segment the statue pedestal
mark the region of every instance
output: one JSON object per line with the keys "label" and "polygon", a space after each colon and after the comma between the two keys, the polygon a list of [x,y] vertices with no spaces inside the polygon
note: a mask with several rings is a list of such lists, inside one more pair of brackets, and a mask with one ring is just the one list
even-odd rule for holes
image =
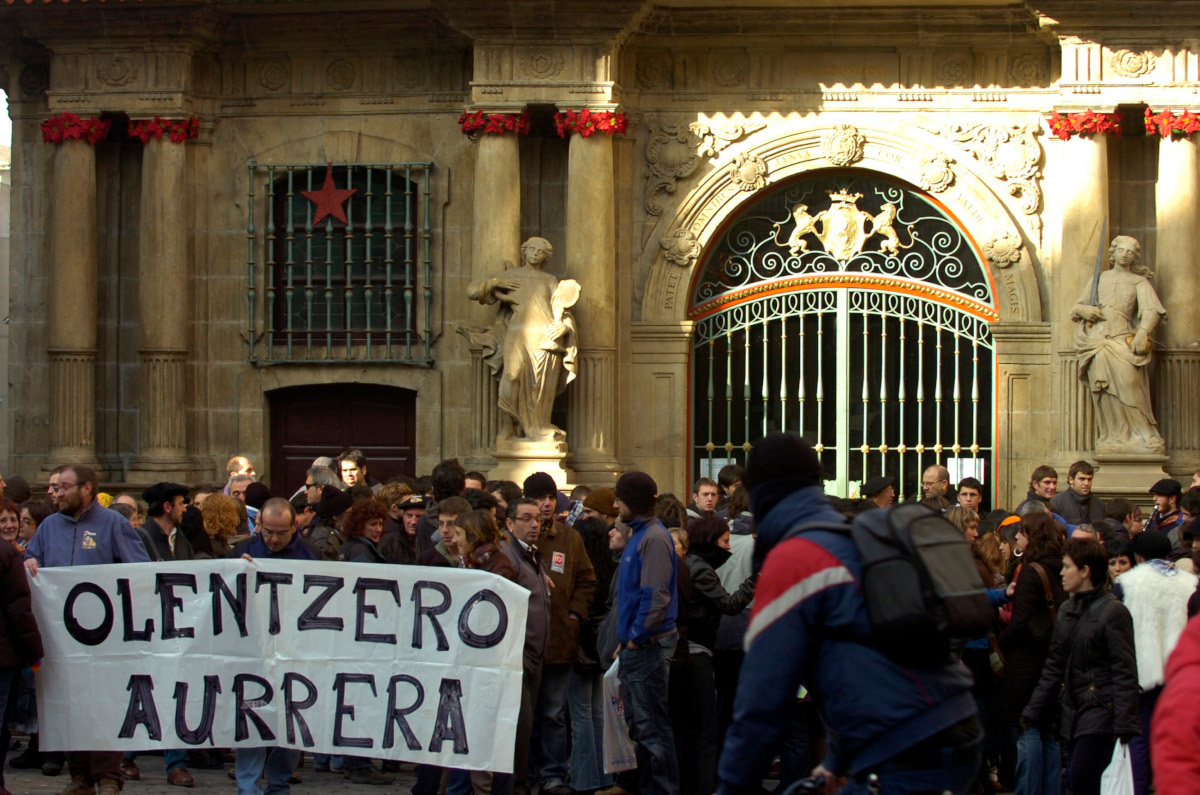
{"label": "statue pedestal", "polygon": [[1092,488],[1093,493],[1099,494],[1105,500],[1117,497],[1123,497],[1138,505],[1146,505],[1152,502],[1148,490],[1159,480],[1168,476],[1163,466],[1169,458],[1164,455],[1142,454],[1097,454],[1096,459],[1097,465]]}
{"label": "statue pedestal", "polygon": [[497,463],[488,473],[489,478],[510,480],[521,485],[528,476],[536,472],[544,472],[550,475],[561,490],[574,480],[563,465],[568,449],[566,442],[538,442],[514,440],[496,443],[498,448],[493,453]]}

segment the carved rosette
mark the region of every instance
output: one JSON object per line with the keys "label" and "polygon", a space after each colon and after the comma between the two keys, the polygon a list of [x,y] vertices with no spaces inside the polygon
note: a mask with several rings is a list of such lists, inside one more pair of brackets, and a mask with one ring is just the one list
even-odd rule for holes
{"label": "carved rosette", "polygon": [[1023,242],[1014,232],[1006,230],[996,230],[983,245],[984,254],[993,267],[999,269],[1007,269],[1020,261]]}
{"label": "carved rosette", "polygon": [[1015,57],[1010,64],[1009,73],[1011,79],[1016,85],[1027,86],[1042,85],[1047,79],[1045,59],[1041,54],[1025,53]]}
{"label": "carved rosette", "polygon": [[411,57],[401,59],[396,66],[395,74],[398,85],[408,89],[415,89],[423,87],[427,81],[427,69],[425,61],[421,58]]}
{"label": "carved rosette", "polygon": [[700,141],[698,153],[701,157],[715,157],[732,143],[747,135],[766,127],[766,122],[749,122],[738,124],[715,124],[693,123],[689,126],[690,132]]}
{"label": "carved rosette", "polygon": [[940,86],[953,86],[966,85],[971,77],[971,63],[966,55],[954,54],[946,57],[939,61],[934,70],[934,76]]}
{"label": "carved rosette", "polygon": [[136,63],[131,57],[123,55],[115,55],[98,60],[96,68],[96,76],[98,81],[104,85],[111,87],[119,87],[127,85],[135,80],[138,75],[138,68]]}
{"label": "carved rosette", "polygon": [[837,124],[833,130],[825,135],[822,140],[822,152],[825,158],[832,164],[836,166],[849,166],[863,159],[865,138],[854,126],[846,124]]}
{"label": "carved rosette", "polygon": [[1126,49],[1121,49],[1112,53],[1109,60],[1109,65],[1113,72],[1119,76],[1132,79],[1142,77],[1152,71],[1156,64],[1156,57],[1150,52],[1136,52]]}
{"label": "carved rosette", "polygon": [[765,161],[760,156],[743,153],[736,156],[729,166],[730,180],[740,191],[752,192],[760,189],[765,186],[768,169]]}
{"label": "carved rosette", "polygon": [[717,85],[728,88],[737,87],[746,85],[750,69],[749,58],[745,51],[739,50],[735,51],[724,51],[714,54],[712,65],[712,79]]}
{"label": "carved rosette", "polygon": [[526,76],[536,79],[547,79],[555,76],[562,72],[565,67],[564,57],[554,49],[547,47],[541,47],[529,51],[520,58],[519,62],[522,73]]}
{"label": "carved rosette", "polygon": [[351,89],[356,79],[356,69],[352,63],[344,59],[339,59],[330,63],[326,70],[326,76],[330,86],[336,89],[343,90]]}
{"label": "carved rosette", "polygon": [[954,183],[955,177],[952,165],[955,161],[942,153],[936,153],[925,157],[920,161],[919,168],[920,175],[918,182],[921,188],[932,193],[939,193],[947,189]]}
{"label": "carved rosette", "polygon": [[656,90],[670,88],[672,83],[673,61],[671,54],[665,51],[643,51],[638,53],[636,71],[636,82],[641,89]]}
{"label": "carved rosette", "polygon": [[277,91],[285,87],[290,82],[290,69],[288,63],[282,60],[271,60],[264,65],[260,73],[260,84],[269,91]]}
{"label": "carved rosette", "polygon": [[701,251],[700,245],[694,233],[690,229],[682,228],[666,233],[660,240],[659,244],[667,261],[681,268],[688,268],[695,262]]}

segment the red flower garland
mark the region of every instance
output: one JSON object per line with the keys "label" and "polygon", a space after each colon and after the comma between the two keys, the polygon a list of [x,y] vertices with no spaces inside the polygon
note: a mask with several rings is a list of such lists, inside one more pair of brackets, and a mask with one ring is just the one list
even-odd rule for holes
{"label": "red flower garland", "polygon": [[460,116],[459,122],[463,133],[468,134],[479,132],[486,134],[504,135],[508,133],[513,133],[520,136],[529,134],[531,128],[529,116],[527,111],[518,114],[504,113],[487,113],[483,111],[465,112]]}
{"label": "red flower garland", "polygon": [[1060,114],[1054,111],[1047,120],[1051,133],[1063,141],[1068,140],[1072,134],[1085,135],[1103,134],[1120,135],[1121,131],[1120,120],[1120,113],[1098,113],[1089,110],[1088,112]]}
{"label": "red flower garland", "polygon": [[1200,131],[1200,116],[1196,115],[1185,109],[1180,116],[1174,116],[1169,108],[1158,114],[1154,114],[1148,107],[1145,112],[1145,126],[1148,135],[1159,135],[1163,138],[1173,137],[1184,137]]}
{"label": "red flower garland", "polygon": [[44,121],[41,125],[44,143],[57,144],[69,139],[84,140],[93,145],[105,139],[111,126],[111,120],[102,120],[94,116],[82,121],[77,114],[65,112]]}
{"label": "red flower garland", "polygon": [[628,118],[626,114],[603,111],[594,112],[587,109],[578,112],[570,110],[563,112],[556,113],[554,119],[559,136],[564,138],[570,132],[578,132],[584,139],[596,132],[601,132],[611,135],[615,133],[625,133],[628,127]]}
{"label": "red flower garland", "polygon": [[147,143],[152,139],[161,139],[164,134],[168,135],[171,142],[177,144],[196,139],[199,133],[199,120],[194,116],[186,120],[178,120],[164,119],[156,115],[152,120],[131,121],[129,125],[129,137],[133,139],[140,139],[143,143]]}

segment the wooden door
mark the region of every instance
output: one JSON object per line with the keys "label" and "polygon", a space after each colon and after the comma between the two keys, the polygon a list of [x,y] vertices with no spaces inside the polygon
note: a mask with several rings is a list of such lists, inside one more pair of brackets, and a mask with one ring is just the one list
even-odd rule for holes
{"label": "wooden door", "polygon": [[335,456],[349,449],[360,449],[367,458],[369,477],[384,482],[399,474],[415,476],[415,431],[416,393],[402,388],[347,383],[287,388],[270,392],[271,452],[270,486],[276,495],[291,495],[304,481],[306,471],[317,456]]}

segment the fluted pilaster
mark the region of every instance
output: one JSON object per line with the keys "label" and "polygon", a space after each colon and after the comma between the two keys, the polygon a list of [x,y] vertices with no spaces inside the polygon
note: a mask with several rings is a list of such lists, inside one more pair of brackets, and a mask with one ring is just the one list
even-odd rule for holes
{"label": "fluted pilaster", "polygon": [[94,391],[96,354],[94,350],[51,350],[49,354],[50,430],[52,444],[49,463],[95,463],[95,396]]}

